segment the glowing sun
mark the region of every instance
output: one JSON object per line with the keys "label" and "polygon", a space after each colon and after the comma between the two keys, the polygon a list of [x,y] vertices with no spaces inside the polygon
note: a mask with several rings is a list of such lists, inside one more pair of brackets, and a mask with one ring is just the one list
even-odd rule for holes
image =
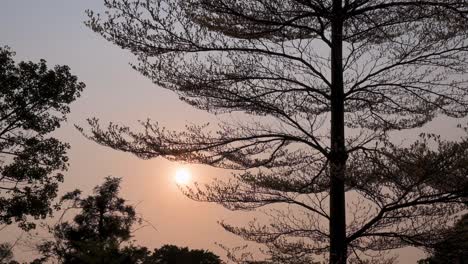
{"label": "glowing sun", "polygon": [[175,175],[175,180],[177,184],[184,185],[188,184],[189,183],[191,179],[191,175],[189,170],[185,168],[178,168]]}

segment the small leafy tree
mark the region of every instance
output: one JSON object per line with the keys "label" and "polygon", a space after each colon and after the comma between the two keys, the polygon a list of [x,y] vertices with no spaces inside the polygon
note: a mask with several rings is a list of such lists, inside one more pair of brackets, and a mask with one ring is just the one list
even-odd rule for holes
{"label": "small leafy tree", "polygon": [[58,224],[50,229],[53,236],[53,240],[43,241],[37,246],[42,256],[31,263],[45,263],[52,259],[64,264],[221,264],[219,257],[210,252],[203,250],[192,250],[171,245],[166,245],[151,252],[145,247],[135,246],[131,240],[133,227],[142,221],[137,215],[133,206],[127,204],[123,198],[119,197],[120,178],[107,177],[103,184],[94,188],[94,194],[82,199],[79,189],[62,196],[62,203],[71,203],[63,212],[62,218],[70,209],[79,210],[71,222],[67,221]]}
{"label": "small leafy tree", "polygon": [[76,191],[69,193],[62,198],[63,202],[69,201],[73,204],[67,209],[80,209],[79,213],[74,217],[72,222],[65,221],[53,227],[51,230],[55,240],[42,242],[39,246],[39,249],[44,256],[44,260],[51,257],[57,259],[63,264],[84,263],[125,263],[125,256],[122,252],[121,247],[122,243],[129,241],[132,233],[132,226],[139,221],[133,206],[127,204],[123,198],[119,197],[120,179],[116,178],[107,177],[102,185],[95,187],[94,194],[85,198],[80,198],[80,191]]}
{"label": "small leafy tree", "polygon": [[7,47],[0,47],[0,192],[0,225],[11,224],[16,221],[22,229],[34,228],[34,224],[28,221],[28,217],[37,218],[44,218],[51,213],[51,202],[56,196],[58,185],[63,179],[62,171],[66,170],[68,160],[66,153],[69,145],[49,136],[65,119],[70,110],[69,106],[79,95],[86,85],[77,81],[77,77],[70,74],[68,66],[56,66],[52,69],[48,69],[44,59],[37,63],[29,62],[21,62],[16,65],[13,59],[14,53]]}
{"label": "small leafy tree", "polygon": [[158,249],[156,248],[151,256],[151,261],[147,262],[147,264],[185,264],[220,264],[222,263],[219,257],[212,253],[208,251],[204,250],[191,250],[186,247],[180,247],[173,245],[165,245]]}
{"label": "small leafy tree", "polygon": [[[468,3],[464,0],[413,1],[409,0],[154,0],[104,0],[107,11],[102,16],[89,11],[88,26],[111,42],[132,52],[139,60],[134,67],[159,86],[176,92],[182,100],[200,109],[217,114],[241,112],[248,116],[238,122],[228,119],[217,127],[194,125],[181,132],[167,130],[156,123],[146,122],[142,133],[114,124],[103,130],[96,120],[90,120],[92,130],[89,137],[101,144],[146,158],[162,156],[172,160],[205,164],[235,171],[235,178],[188,193],[195,199],[220,203],[232,210],[244,210],[275,205],[271,223],[252,223],[246,227],[223,226],[229,231],[265,245],[274,263],[307,263],[319,256],[328,258],[331,264],[345,264],[350,255],[357,259],[370,253],[433,241],[428,237],[460,210],[466,197],[466,137],[461,144],[422,138],[411,146],[402,148],[389,142],[389,132],[422,127],[438,115],[460,118],[468,115],[468,90],[466,76],[468,72]],[[452,189],[436,189],[433,183],[440,180],[453,181]]]}

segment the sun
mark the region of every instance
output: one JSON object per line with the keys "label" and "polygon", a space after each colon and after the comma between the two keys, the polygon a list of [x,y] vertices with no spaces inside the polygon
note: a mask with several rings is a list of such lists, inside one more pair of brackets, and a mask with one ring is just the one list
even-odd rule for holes
{"label": "sun", "polygon": [[191,174],[189,170],[185,168],[178,168],[175,175],[175,180],[177,184],[183,185],[187,185],[190,182],[191,178]]}

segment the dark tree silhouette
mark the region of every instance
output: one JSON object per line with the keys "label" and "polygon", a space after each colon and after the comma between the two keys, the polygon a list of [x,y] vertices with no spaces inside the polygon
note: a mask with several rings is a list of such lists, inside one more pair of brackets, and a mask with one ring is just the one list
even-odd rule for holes
{"label": "dark tree silhouette", "polygon": [[44,60],[37,63],[29,62],[21,62],[16,65],[13,59],[14,53],[7,47],[0,47],[0,151],[1,155],[0,172],[0,225],[11,224],[16,221],[23,229],[31,229],[35,225],[28,221],[28,217],[39,218],[45,218],[51,211],[51,202],[56,196],[58,185],[63,179],[62,171],[66,169],[68,160],[66,153],[69,145],[47,135],[58,127],[65,119],[70,110],[68,105],[79,96],[85,85],[77,81],[77,77],[70,74],[68,66],[56,66],[52,69],[48,69]]}
{"label": "dark tree silhouette", "polygon": [[208,251],[204,250],[190,250],[186,247],[180,247],[173,245],[165,245],[160,248],[155,250],[151,257],[152,261],[147,263],[162,264],[221,264],[221,261],[218,256]]}
{"label": "dark tree silhouette", "polygon": [[63,264],[221,264],[219,257],[210,252],[202,250],[191,250],[171,245],[164,246],[151,252],[145,247],[135,246],[131,240],[133,228],[143,220],[137,216],[134,206],[127,204],[123,198],[119,197],[120,178],[107,177],[104,183],[94,189],[94,194],[82,199],[78,190],[66,194],[62,199],[62,205],[67,202],[71,202],[62,215],[62,219],[69,210],[76,209],[80,210],[74,217],[72,222],[65,221],[58,224],[50,229],[54,239],[39,243],[38,248],[42,256],[31,263],[48,263],[49,260],[54,259]]}
{"label": "dark tree silhouette", "polygon": [[[466,193],[461,187],[466,187],[466,139],[461,143],[440,142],[435,151],[426,144],[427,137],[407,148],[400,148],[389,143],[388,136],[391,131],[421,127],[439,114],[457,118],[468,114],[468,90],[466,76],[468,69],[468,3],[464,0],[411,1],[407,0],[254,0],[238,1],[216,0],[105,0],[106,12],[103,17],[90,11],[88,26],[108,40],[136,55],[139,63],[133,67],[160,86],[175,91],[181,99],[196,107],[216,114],[242,112],[248,115],[244,123],[229,120],[215,128],[204,126],[188,126],[184,132],[169,131],[148,121],[142,133],[133,132],[127,127],[112,124],[103,130],[95,119],[90,120],[92,130],[89,137],[101,144],[146,158],[162,156],[172,160],[200,163],[238,171],[236,178],[188,194],[195,199],[220,203],[232,210],[250,209],[273,204],[285,204],[269,225],[253,223],[244,229],[223,224],[226,229],[247,239],[265,244],[271,252],[271,262],[301,263],[328,252],[329,263],[346,263],[348,255],[396,248],[411,244],[421,246],[427,239],[431,228],[437,228],[459,210]],[[453,188],[442,190],[432,187],[442,179],[453,182]],[[345,195],[353,198],[349,204],[345,203]]]}
{"label": "dark tree silhouette", "polygon": [[74,217],[72,222],[65,221],[58,224],[51,229],[54,240],[42,242],[39,246],[39,251],[44,255],[43,259],[44,261],[51,257],[58,259],[62,263],[66,264],[79,263],[127,263],[125,254],[122,253],[121,244],[128,241],[131,237],[132,230],[131,227],[139,221],[133,206],[126,204],[125,200],[119,197],[120,179],[116,178],[107,177],[104,183],[94,189],[94,194],[85,198],[81,198],[79,190],[66,194],[61,201],[71,201],[72,203],[65,212],[71,209],[80,209],[79,213]]}
{"label": "dark tree silhouette", "polygon": [[447,263],[458,264],[463,264],[468,263],[468,214],[465,214],[455,225],[452,229],[448,230],[447,234],[446,234],[444,239],[433,246],[430,250],[431,255],[428,259],[421,260],[417,263],[422,264],[443,264]]}

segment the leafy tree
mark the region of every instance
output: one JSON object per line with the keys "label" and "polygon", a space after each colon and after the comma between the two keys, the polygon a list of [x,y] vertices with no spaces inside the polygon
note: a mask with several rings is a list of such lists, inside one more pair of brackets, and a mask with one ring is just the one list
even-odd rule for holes
{"label": "leafy tree", "polygon": [[138,218],[133,206],[127,204],[125,200],[119,196],[120,178],[107,177],[102,185],[95,187],[94,194],[82,199],[79,190],[63,195],[62,202],[72,202],[65,210],[62,218],[68,210],[75,209],[80,210],[71,223],[66,221],[56,225],[50,230],[55,239],[41,242],[38,247],[43,256],[31,263],[45,263],[52,258],[63,264],[98,264],[102,263],[109,264],[215,264],[221,264],[219,257],[210,252],[202,250],[191,250],[170,245],[164,246],[151,252],[145,247],[135,246],[130,240],[132,236],[132,227],[142,220]]}
{"label": "leafy tree", "polygon": [[165,245],[158,249],[155,249],[148,262],[144,262],[142,263],[155,264],[221,264],[221,261],[218,256],[208,251],[204,250],[190,250],[186,247],[180,247],[173,245]]}
{"label": "leafy tree", "polygon": [[123,254],[127,257],[124,263],[147,264],[221,264],[223,263],[218,256],[206,250],[191,250],[186,247],[180,247],[173,245],[165,245],[151,252],[146,247],[130,246],[123,248]]}
{"label": "leafy tree", "polygon": [[62,171],[66,170],[68,160],[66,153],[69,145],[47,135],[60,126],[60,123],[66,120],[66,114],[70,112],[69,104],[79,96],[85,85],[77,81],[77,77],[70,74],[68,66],[56,66],[52,69],[48,69],[44,60],[37,63],[29,62],[21,62],[16,65],[13,59],[14,53],[7,47],[0,47],[0,151],[1,155],[0,170],[0,224],[11,224],[16,221],[23,229],[34,228],[34,224],[29,221],[27,217],[38,218],[45,218],[52,210],[51,202],[56,196],[58,185],[63,179]]}
{"label": "leafy tree", "polygon": [[430,257],[426,259],[420,261],[417,263],[424,264],[441,264],[448,263],[459,264],[463,264],[468,262],[468,214],[465,214],[445,236],[445,239],[439,242],[431,249],[432,253]]}
{"label": "leafy tree", "polygon": [[125,260],[126,256],[122,253],[121,244],[128,241],[131,238],[132,226],[139,221],[133,206],[126,204],[126,201],[118,196],[120,184],[120,179],[108,177],[102,185],[95,187],[94,194],[85,198],[81,198],[79,190],[66,194],[61,201],[71,201],[72,205],[67,209],[78,209],[81,211],[74,217],[72,222],[65,221],[53,227],[51,231],[55,240],[42,242],[38,248],[44,256],[44,261],[51,257],[56,258],[62,263],[66,264],[79,263],[127,263]]}
{"label": "leafy tree", "polygon": [[[92,128],[88,137],[101,144],[146,158],[162,156],[174,160],[204,164],[234,170],[234,179],[219,182],[187,192],[194,199],[219,203],[232,210],[246,210],[275,204],[271,223],[252,223],[246,227],[236,227],[223,223],[226,229],[247,239],[266,245],[273,263],[305,263],[325,254],[331,264],[346,263],[348,256],[360,260],[365,254],[412,245],[419,246],[437,241],[440,229],[460,210],[467,195],[467,138],[457,142],[448,142],[427,134],[410,146],[402,147],[389,143],[390,132],[421,127],[439,114],[457,118],[468,114],[468,90],[466,78],[468,71],[468,5],[465,0],[403,1],[393,0],[256,0],[238,1],[216,0],[104,0],[107,12],[102,16],[89,11],[88,26],[106,39],[136,55],[139,63],[133,67],[160,86],[175,91],[186,103],[215,114],[241,112],[247,115],[243,123],[228,120],[215,128],[207,125],[189,126],[182,132],[173,132],[149,121],[144,124],[144,132],[134,132],[128,127],[112,124],[106,129],[101,128],[96,119],[89,120]],[[450,188],[437,188],[436,182],[451,181]]]}
{"label": "leafy tree", "polygon": [[183,248],[172,245],[166,245],[154,251],[155,263],[168,264],[176,264],[180,263],[189,264],[220,264],[221,262],[218,256],[212,253],[205,250],[190,250],[186,247]]}

